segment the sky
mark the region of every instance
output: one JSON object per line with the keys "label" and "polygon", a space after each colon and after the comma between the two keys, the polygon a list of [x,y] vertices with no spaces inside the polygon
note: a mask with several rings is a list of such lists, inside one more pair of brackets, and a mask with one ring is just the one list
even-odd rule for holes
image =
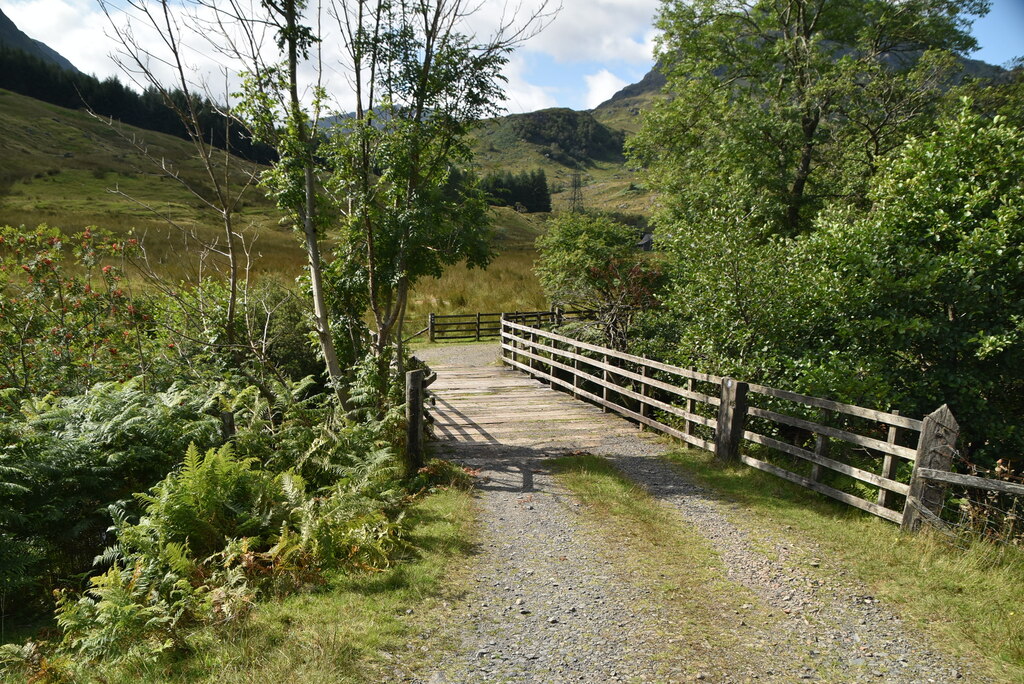
{"label": "sky", "polygon": [[[512,113],[558,106],[587,110],[600,104],[624,86],[639,81],[651,67],[656,33],[651,22],[660,4],[660,0],[561,0],[562,9],[540,33],[529,40],[513,55],[504,73],[508,80],[506,109]],[[125,80],[110,55],[116,49],[110,37],[108,23],[95,0],[0,0],[0,8],[26,34],[49,45],[84,71],[103,78],[114,74]],[[982,48],[970,57],[995,64],[1005,64],[1015,57],[1024,56],[1024,0],[994,0],[989,15],[975,22],[973,31]],[[484,32],[502,10],[502,2],[483,0],[473,28]],[[516,0],[509,7],[530,10],[544,0]]]}

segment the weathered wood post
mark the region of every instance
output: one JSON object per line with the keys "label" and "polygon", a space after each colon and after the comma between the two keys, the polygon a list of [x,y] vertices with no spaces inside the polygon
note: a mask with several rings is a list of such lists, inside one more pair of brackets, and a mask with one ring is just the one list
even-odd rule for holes
{"label": "weathered wood post", "polygon": [[435,342],[435,313],[429,313],[428,318],[428,338],[430,343]]}
{"label": "weathered wood post", "polygon": [[[529,343],[527,345],[524,335],[524,349],[528,350],[528,352],[534,355],[537,354],[535,333],[531,332],[527,334]],[[537,377],[534,372],[536,369],[536,361],[531,355],[527,360],[530,370],[529,376],[535,380]]]}
{"label": "weathered wood post", "polygon": [[413,477],[423,465],[423,391],[424,371],[420,369],[406,372],[406,407],[407,437],[405,465],[405,477]]}
{"label": "weathered wood post", "polygon": [[919,440],[909,492],[907,496],[901,527],[905,530],[914,531],[918,529],[923,521],[940,516],[944,500],[944,488],[938,484],[920,477],[919,470],[923,468],[945,471],[950,470],[959,430],[959,426],[947,404],[924,418]]}
{"label": "weathered wood post", "polygon": [[[685,404],[685,410],[689,413],[694,413],[694,401],[692,398],[688,397]],[[686,419],[683,427],[684,433],[688,435],[692,434],[692,420]],[[689,392],[693,392],[695,385],[693,377],[687,377],[686,388]],[[692,367],[687,369],[693,373],[696,370]]]}
{"label": "weathered wood post", "polygon": [[[573,368],[573,397],[579,399],[580,376],[579,378],[579,359],[574,357],[572,362]],[[582,351],[579,346],[573,345],[572,347],[574,355],[578,356],[582,355]]]}
{"label": "weathered wood post", "polygon": [[[895,479],[898,462],[898,457],[885,453],[881,473],[882,477],[889,479]],[[887,508],[892,508],[894,499],[896,494],[880,487],[878,493],[877,500],[877,504]],[[899,435],[899,429],[895,426],[889,426],[888,430],[887,443],[890,445],[895,445]],[[892,415],[899,415],[899,410],[894,410]]]}
{"label": "weathered wood post", "polygon": [[[828,437],[819,433],[815,433],[815,440],[814,455],[827,459],[829,451],[829,441]],[[824,467],[817,463],[813,463],[811,468],[810,479],[816,482],[821,482],[824,471]],[[828,411],[822,410],[819,416],[819,422],[823,425],[829,425],[828,416]]]}
{"label": "weathered wood post", "polygon": [[[649,385],[645,382],[641,382],[640,393],[643,398],[640,402],[640,415],[645,418],[649,417],[650,408],[646,400],[649,395]],[[644,378],[649,378],[649,367],[644,364],[641,368],[641,373]],[[647,428],[646,423],[640,422],[640,430],[644,432]]]}
{"label": "weathered wood post", "polygon": [[[815,439],[814,455],[827,458],[829,450],[829,442],[828,437],[820,434],[816,434]],[[810,479],[816,482],[821,482],[823,473],[823,466],[817,463],[813,463],[811,470]]]}
{"label": "weathered wood post", "polygon": [[747,410],[747,400],[748,384],[727,377],[722,379],[721,386],[720,403],[716,427],[715,444],[715,453],[717,458],[724,461],[732,461],[738,459],[740,446]]}
{"label": "weathered wood post", "polygon": [[480,341],[481,337],[481,319],[480,317],[481,315],[478,311],[475,316],[476,332],[476,341]]}
{"label": "weathered wood post", "polygon": [[[609,401],[609,389],[607,385],[610,380],[610,374],[606,367],[602,371],[602,378],[605,384],[602,385],[602,397],[606,402]],[[602,362],[607,365],[609,362],[609,358],[607,354],[602,354]],[[602,411],[609,414],[610,410],[606,405],[602,405]]]}

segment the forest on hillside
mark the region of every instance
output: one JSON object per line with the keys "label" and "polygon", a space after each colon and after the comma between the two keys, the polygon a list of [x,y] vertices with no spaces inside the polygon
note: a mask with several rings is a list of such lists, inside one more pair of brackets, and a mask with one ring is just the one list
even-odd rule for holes
{"label": "forest on hillside", "polygon": [[181,89],[149,87],[140,93],[115,78],[102,79],[66,69],[14,48],[0,46],[0,87],[24,95],[70,109],[87,109],[99,116],[116,120],[122,123],[188,139],[188,129],[169,102],[182,109],[190,104],[198,113],[206,139],[220,149],[228,149],[234,154],[251,161],[264,164],[272,161],[274,152],[270,147],[253,143],[252,139],[242,126],[234,125],[222,106],[201,95],[184,93]]}

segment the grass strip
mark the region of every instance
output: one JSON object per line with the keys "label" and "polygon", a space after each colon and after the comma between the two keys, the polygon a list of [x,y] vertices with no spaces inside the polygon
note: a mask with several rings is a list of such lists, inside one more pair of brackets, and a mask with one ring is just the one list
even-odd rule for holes
{"label": "grass strip", "polygon": [[227,637],[210,632],[199,639],[195,653],[171,662],[105,673],[107,682],[216,682],[220,684],[239,682],[365,682],[402,681],[421,669],[431,666],[445,649],[448,637],[437,627],[446,621],[440,615],[449,610],[448,602],[461,594],[467,558],[472,552],[472,532],[475,516],[472,493],[449,488],[432,495],[410,508],[407,514],[412,527],[411,542],[420,550],[416,558],[379,573],[341,575],[335,578],[324,592],[291,596],[278,601],[263,602],[245,625]]}
{"label": "grass strip", "polygon": [[896,525],[842,505],[783,480],[742,465],[724,465],[706,453],[682,448],[668,457],[688,475],[739,504],[746,510],[736,515],[736,522],[752,530],[777,530],[790,525],[793,536],[817,543],[833,562],[848,569],[858,581],[865,583],[876,596],[897,607],[901,615],[923,628],[943,648],[977,660],[990,676],[1006,682],[1024,682],[1024,549],[975,541],[959,549],[935,533],[903,534]]}
{"label": "grass strip", "polygon": [[671,616],[671,626],[662,643],[664,651],[660,656],[665,667],[681,665],[689,677],[702,674],[714,680],[735,675],[737,671],[757,671],[757,643],[761,630],[776,623],[749,590],[727,579],[720,557],[703,536],[601,457],[581,453],[548,461],[558,480],[581,501],[586,522],[598,533],[604,544],[614,549],[619,571],[631,573],[630,580],[636,581],[638,571],[653,604]]}

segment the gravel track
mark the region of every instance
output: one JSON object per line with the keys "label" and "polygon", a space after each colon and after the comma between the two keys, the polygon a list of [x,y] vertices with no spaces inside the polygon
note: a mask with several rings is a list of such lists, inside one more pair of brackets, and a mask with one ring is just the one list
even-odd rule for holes
{"label": "gravel track", "polygon": [[[741,527],[733,519],[749,515],[689,481],[661,457],[667,445],[639,432],[623,436],[609,423],[608,436],[587,450],[605,457],[706,538],[720,556],[729,581],[746,588],[760,605],[749,608],[771,618],[768,625],[744,621],[743,652],[715,654],[731,667],[703,672],[672,647],[672,610],[651,601],[651,591],[581,515],[579,506],[545,469],[544,459],[576,449],[573,435],[539,449],[493,444],[438,442],[442,454],[480,471],[480,553],[473,561],[471,588],[455,619],[445,626],[462,643],[458,652],[422,682],[552,682],[803,681],[916,683],[920,682],[989,681],[971,671],[971,666],[937,652],[924,636],[902,622],[898,615],[818,554],[819,550],[783,531],[747,518]],[[435,366],[494,367],[496,344],[425,348],[416,355]]]}

